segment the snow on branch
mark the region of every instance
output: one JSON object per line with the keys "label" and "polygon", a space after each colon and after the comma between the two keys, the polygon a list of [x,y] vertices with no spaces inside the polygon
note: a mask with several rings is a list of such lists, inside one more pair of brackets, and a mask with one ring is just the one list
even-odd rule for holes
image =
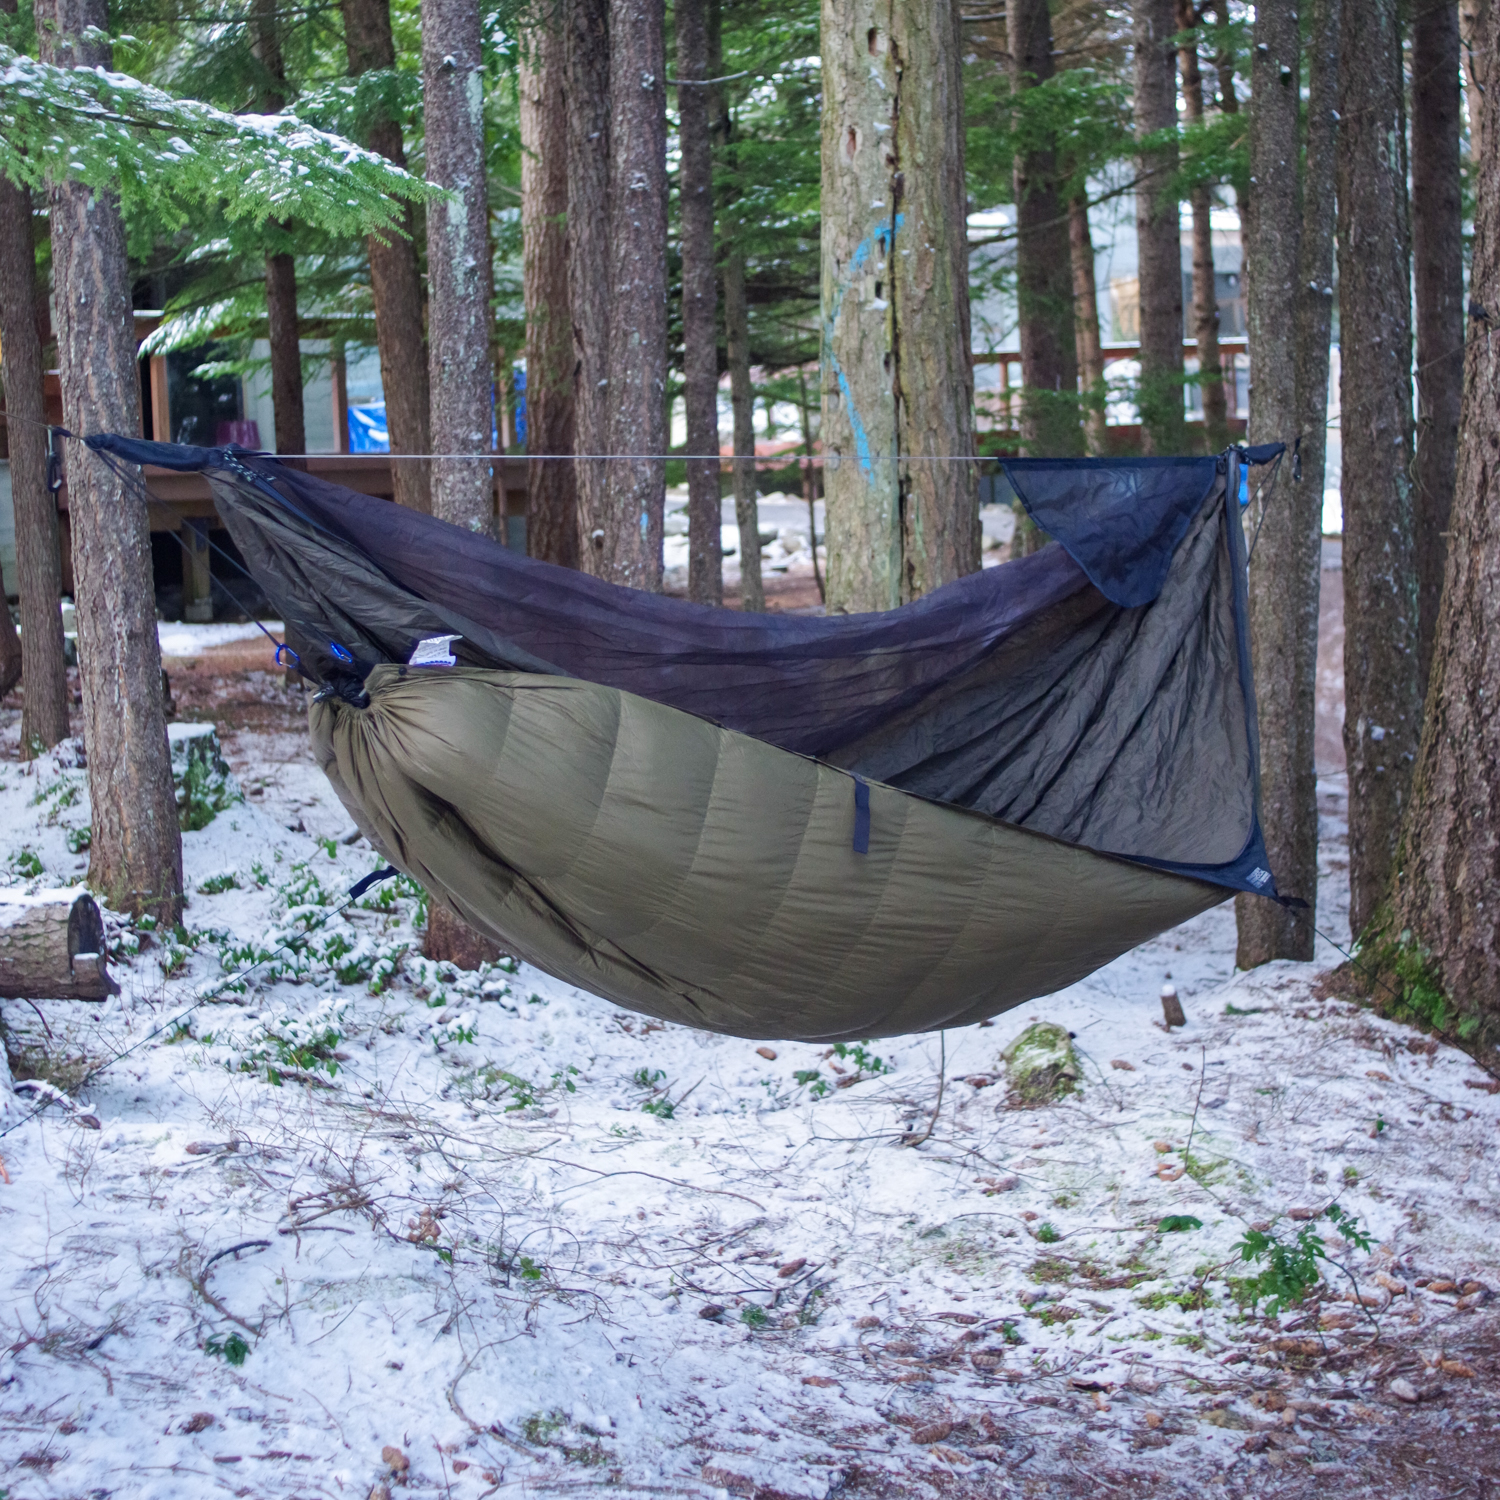
{"label": "snow on branch", "polygon": [[118,193],[126,213],[147,212],[167,228],[179,227],[208,203],[231,220],[292,219],[339,235],[398,228],[403,200],[434,200],[441,191],[340,136],[313,127],[292,115],[234,115],[106,69],[55,68],[0,44],[0,173],[31,187],[70,176],[99,189]]}

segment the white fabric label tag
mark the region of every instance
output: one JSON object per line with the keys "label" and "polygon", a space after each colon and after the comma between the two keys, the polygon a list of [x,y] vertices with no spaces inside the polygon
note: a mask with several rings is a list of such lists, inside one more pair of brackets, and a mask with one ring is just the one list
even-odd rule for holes
{"label": "white fabric label tag", "polygon": [[462,635],[444,635],[424,639],[418,642],[411,655],[408,665],[412,667],[437,666],[451,666],[456,664],[456,659],[450,650],[451,642],[462,639]]}

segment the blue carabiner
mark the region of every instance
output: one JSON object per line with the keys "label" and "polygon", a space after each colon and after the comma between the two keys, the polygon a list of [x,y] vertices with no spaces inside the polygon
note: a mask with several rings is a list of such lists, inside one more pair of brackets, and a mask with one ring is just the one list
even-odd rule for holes
{"label": "blue carabiner", "polygon": [[347,665],[352,665],[354,661],[353,655],[343,646],[336,642],[330,642],[330,651],[337,660]]}

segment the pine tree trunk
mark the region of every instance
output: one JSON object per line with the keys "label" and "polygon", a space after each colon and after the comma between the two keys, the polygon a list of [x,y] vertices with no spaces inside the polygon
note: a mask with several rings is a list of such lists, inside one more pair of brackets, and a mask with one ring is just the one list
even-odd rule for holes
{"label": "pine tree trunk", "polygon": [[295,260],[290,253],[267,254],[265,275],[276,453],[305,454],[306,445],[300,341],[298,323]]}
{"label": "pine tree trunk", "polygon": [[[68,452],[68,484],[84,727],[93,815],[89,882],[116,909],[178,921],[182,894],[181,840],[164,721],[161,664],[156,628],[147,509],[97,456],[75,444]],[[124,231],[118,200],[70,179],[48,185],[58,344],[65,424],[75,433],[139,432],[140,402]],[[109,48],[100,41],[108,22],[104,0],[51,0],[38,19],[44,60],[58,66],[109,67]]]}
{"label": "pine tree trunk", "polygon": [[568,105],[564,37],[559,27],[540,22],[525,34],[519,89],[522,171],[523,282],[526,323],[526,405],[528,469],[527,546],[531,556],[576,569],[581,559],[576,475],[573,460],[575,433],[573,349],[569,288],[567,142]]}
{"label": "pine tree trunk", "polygon": [[[1470,108],[1480,114],[1484,154],[1475,158],[1477,197],[1469,290],[1470,300],[1488,316],[1470,323],[1451,533],[1421,743],[1383,937],[1417,953],[1459,1011],[1485,1019],[1483,1038],[1493,1046],[1500,1003],[1500,926],[1496,920],[1496,893],[1500,888],[1500,714],[1500,655],[1494,648],[1500,581],[1500,344],[1489,335],[1500,316],[1500,96],[1493,87],[1470,97]],[[1500,47],[1500,7],[1484,15],[1473,44],[1476,56],[1493,59]]]}
{"label": "pine tree trunk", "polygon": [[1104,365],[1101,342],[1094,252],[1085,195],[1075,195],[1069,202],[1069,239],[1076,329],[1075,334],[1078,370],[1084,397],[1084,429],[1086,452],[1093,457],[1107,453]]}
{"label": "pine tree trunk", "polygon": [[[371,235],[367,242],[380,364],[391,452],[426,455],[430,446],[430,400],[415,212],[409,204],[403,207],[399,227],[383,236]],[[372,70],[394,68],[395,56],[388,0],[342,0],[348,72],[352,78]],[[393,461],[395,501],[420,512],[431,512],[430,474],[427,461]],[[372,122],[366,145],[404,169],[406,161],[400,124],[383,116]]]}
{"label": "pine tree trunk", "polygon": [[[1072,455],[1084,451],[1078,400],[1078,363],[1069,223],[1058,188],[1058,166],[1055,150],[1045,147],[1017,154],[1013,169],[1016,216],[1016,289],[1023,386],[1020,431],[1022,450],[1030,456]],[[1048,0],[1009,0],[1008,19],[1012,92],[1018,97],[1053,76],[1053,41]]]}
{"label": "pine tree trunk", "polygon": [[1482,104],[1495,70],[1494,61],[1484,50],[1482,39],[1488,25],[1492,0],[1459,0],[1460,39],[1464,73],[1468,85],[1465,95],[1469,134],[1470,158],[1475,163],[1488,160],[1487,143],[1483,133],[1485,117]]}
{"label": "pine tree trunk", "polygon": [[1412,119],[1411,124],[1412,247],[1414,266],[1418,418],[1415,470],[1415,530],[1419,595],[1419,689],[1425,691],[1441,595],[1455,471],[1463,377],[1464,304],[1460,143],[1460,38],[1457,0],[1415,0],[1411,12]]}
{"label": "pine tree trunk", "polygon": [[[1227,405],[1219,341],[1219,319],[1211,224],[1212,190],[1206,182],[1191,188],[1193,293],[1193,324],[1199,364],[1198,378],[1202,404],[1207,452],[1218,453],[1228,445]],[[1178,50],[1185,120],[1190,124],[1200,123],[1205,113],[1203,83],[1196,35]],[[1191,33],[1199,22],[1194,0],[1178,0],[1178,28]]]}
{"label": "pine tree trunk", "polygon": [[740,607],[743,611],[764,612],[765,606],[758,519],[758,481],[754,459],[755,437],[753,421],[754,393],[751,371],[744,254],[732,238],[724,262],[726,353],[731,389],[734,463],[732,467],[736,520],[740,541]]}
{"label": "pine tree trunk", "polygon": [[611,0],[609,24],[611,93],[610,148],[610,295],[615,307],[609,334],[607,405],[608,452],[613,456],[607,477],[598,571],[611,581],[654,592],[661,589],[666,442],[666,263],[667,209],[664,20],[663,0]]}
{"label": "pine tree trunk", "polygon": [[1296,380],[1301,466],[1300,494],[1292,506],[1311,535],[1316,533],[1320,572],[1323,495],[1325,488],[1333,302],[1334,245],[1336,224],[1338,105],[1342,25],[1346,0],[1311,0],[1311,23],[1307,41],[1308,96],[1303,110],[1306,119],[1297,305]]}
{"label": "pine tree trunk", "polygon": [[46,486],[46,446],[42,354],[38,325],[39,306],[30,192],[0,176],[0,380],[4,383],[17,558],[17,587],[20,598],[22,672],[24,684],[21,729],[21,754],[29,759],[37,748],[48,748],[69,735],[68,702],[63,634],[60,609],[61,573],[59,526],[55,499]]}
{"label": "pine tree trunk", "polygon": [[[1290,458],[1276,471],[1274,488],[1260,472],[1260,500],[1249,521],[1256,538],[1249,571],[1250,627],[1260,733],[1262,824],[1271,867],[1283,894],[1316,901],[1317,810],[1314,760],[1315,680],[1320,568],[1320,507],[1308,515],[1306,487],[1293,485]],[[1260,0],[1255,17],[1250,124],[1251,217],[1246,238],[1251,385],[1249,442],[1284,442],[1290,447],[1300,425],[1296,379],[1298,278],[1300,248],[1299,167],[1300,32],[1296,0]],[[1238,967],[1247,968],[1278,958],[1312,957],[1312,915],[1292,912],[1263,897],[1243,894],[1236,897]]]}
{"label": "pine tree trunk", "polygon": [[458,201],[431,203],[427,215],[429,388],[431,403],[431,441],[436,454],[431,465],[432,514],[479,534],[495,535],[495,497],[489,465],[472,457],[491,452],[493,411],[489,340],[490,265],[483,104],[483,80],[478,0],[422,0],[423,83],[428,180],[456,194]]}
{"label": "pine tree trunk", "polygon": [[[713,89],[693,81],[711,78],[707,0],[676,0],[676,28],[680,155],[679,179],[684,393],[688,453],[718,455],[718,366],[712,130]],[[698,603],[721,605],[723,586],[719,461],[715,458],[688,462],[689,598]]]}
{"label": "pine tree trunk", "polygon": [[23,665],[21,643],[8,603],[3,574],[0,569],[0,698],[4,697],[21,681]]}
{"label": "pine tree trunk", "polygon": [[[1140,372],[1137,402],[1140,411],[1142,446],[1146,454],[1177,455],[1185,450],[1182,275],[1178,200],[1170,181],[1179,166],[1176,141],[1139,150],[1136,200],[1140,325]],[[1138,139],[1175,128],[1177,121],[1177,68],[1171,41],[1176,32],[1175,0],[1136,0],[1134,12],[1134,120]]]}
{"label": "pine tree trunk", "polygon": [[1343,55],[1361,64],[1343,69],[1341,79],[1338,190],[1338,259],[1341,343],[1341,400],[1346,717],[1344,735],[1349,777],[1349,827],[1352,930],[1361,934],[1386,892],[1418,743],[1421,703],[1418,685],[1418,586],[1414,562],[1410,287],[1401,39],[1397,0],[1361,0],[1344,14]]}
{"label": "pine tree trunk", "polygon": [[[607,396],[610,313],[609,299],[598,294],[609,283],[611,262],[609,224],[610,96],[609,0],[573,0],[566,13],[568,85],[568,256],[570,306],[573,329],[575,396],[575,451],[593,458],[608,451]],[[584,460],[576,465],[583,566],[595,574],[602,569],[608,463]]]}
{"label": "pine tree trunk", "polygon": [[844,612],[892,608],[980,567],[980,537],[974,464],[962,461],[973,445],[960,25],[953,0],[822,0],[822,413],[828,536],[828,607]]}
{"label": "pine tree trunk", "polygon": [[[306,450],[303,384],[297,305],[295,258],[289,251],[266,253],[264,274],[266,299],[275,452],[302,455]],[[278,114],[286,107],[285,73],[275,0],[251,0],[252,51],[264,74],[257,109],[264,114]],[[290,233],[291,224],[276,225],[283,237]]]}

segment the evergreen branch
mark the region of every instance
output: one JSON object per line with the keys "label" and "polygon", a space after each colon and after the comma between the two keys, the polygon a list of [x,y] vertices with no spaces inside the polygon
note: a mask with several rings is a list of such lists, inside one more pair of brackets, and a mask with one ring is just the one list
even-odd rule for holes
{"label": "evergreen branch", "polygon": [[207,205],[230,221],[292,220],[344,235],[399,228],[402,200],[433,201],[441,191],[336,134],[320,130],[291,115],[235,115],[104,69],[66,69],[44,64],[0,44],[0,173],[36,189],[47,179],[78,179],[101,191],[117,193],[126,212],[147,212],[167,228],[184,225]]}

